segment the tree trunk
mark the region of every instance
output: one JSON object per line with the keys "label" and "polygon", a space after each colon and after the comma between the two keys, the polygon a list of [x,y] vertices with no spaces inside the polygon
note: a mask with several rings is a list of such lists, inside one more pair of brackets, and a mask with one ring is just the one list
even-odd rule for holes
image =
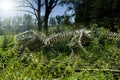
{"label": "tree trunk", "polygon": [[50,12],[50,7],[48,5],[48,0],[45,0],[46,6],[45,4],[46,8],[45,13],[44,24],[44,28],[46,32],[45,32],[47,36],[48,32],[48,20]]}
{"label": "tree trunk", "polygon": [[48,33],[48,22],[49,16],[52,10],[56,5],[58,1],[59,0],[45,0],[45,9],[46,7],[45,12],[44,24],[44,28],[46,32],[47,35]]}
{"label": "tree trunk", "polygon": [[41,15],[41,0],[38,0],[38,8],[37,12],[38,16],[37,15],[38,23],[37,22],[38,25],[38,30],[40,31],[42,28]]}
{"label": "tree trunk", "polygon": [[46,32],[47,35],[48,31],[48,23],[49,13],[46,13],[45,15],[44,24],[44,28]]}
{"label": "tree trunk", "polygon": [[38,23],[37,27],[38,25],[38,30],[41,31],[42,29],[42,25],[41,20],[42,19],[38,18],[38,22],[37,25]]}

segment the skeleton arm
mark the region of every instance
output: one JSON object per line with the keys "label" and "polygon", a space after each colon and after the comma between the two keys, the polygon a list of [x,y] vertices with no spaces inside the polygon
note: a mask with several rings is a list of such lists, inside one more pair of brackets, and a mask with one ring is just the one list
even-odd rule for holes
{"label": "skeleton arm", "polygon": [[33,38],[31,39],[24,44],[21,48],[20,53],[22,53],[25,48],[26,47],[32,43],[37,39],[35,38]]}
{"label": "skeleton arm", "polygon": [[37,39],[35,37],[25,43],[24,46],[25,47],[30,44],[32,43]]}

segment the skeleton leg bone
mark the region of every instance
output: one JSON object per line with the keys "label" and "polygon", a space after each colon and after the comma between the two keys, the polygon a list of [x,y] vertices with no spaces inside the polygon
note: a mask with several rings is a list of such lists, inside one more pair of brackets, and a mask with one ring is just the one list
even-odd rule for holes
{"label": "skeleton leg bone", "polygon": [[75,35],[74,35],[70,42],[66,45],[70,46],[68,45],[74,45],[75,44],[73,40],[79,36]]}
{"label": "skeleton leg bone", "polygon": [[74,54],[74,49],[73,51],[72,46],[76,43],[71,42],[66,45],[68,45],[70,50],[71,50],[71,54]]}
{"label": "skeleton leg bone", "polygon": [[84,48],[83,47],[80,40],[79,42],[78,40],[78,43],[83,50],[87,53],[86,49]]}
{"label": "skeleton leg bone", "polygon": [[75,54],[73,48],[72,47],[75,43],[71,44],[70,46],[70,44],[68,45],[70,50],[71,50],[70,56],[68,57],[72,58],[74,55]]}
{"label": "skeleton leg bone", "polygon": [[75,43],[73,40],[79,36],[75,35],[74,35],[70,42],[67,44],[69,47],[71,51],[71,54],[74,55],[74,49],[73,51],[72,47]]}
{"label": "skeleton leg bone", "polygon": [[83,31],[81,31],[79,37],[78,43],[83,50],[87,53],[86,49],[84,49],[81,43],[81,38],[83,35]]}

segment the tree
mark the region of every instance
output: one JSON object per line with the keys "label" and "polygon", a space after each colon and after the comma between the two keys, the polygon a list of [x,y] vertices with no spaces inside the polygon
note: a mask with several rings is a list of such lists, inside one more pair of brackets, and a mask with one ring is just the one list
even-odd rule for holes
{"label": "tree", "polygon": [[[94,5],[92,12],[92,14],[91,14],[94,18],[95,19],[96,19],[98,24],[104,26],[102,27],[109,28],[111,31],[116,32],[117,32],[117,28],[115,27],[116,23],[116,19],[119,20],[118,18],[120,18],[120,13],[118,5],[119,7],[120,5],[120,4],[119,0],[98,0],[100,1],[96,0],[96,2],[94,2],[93,7]],[[94,14],[96,15],[93,15]]]}
{"label": "tree", "polygon": [[33,16],[25,14],[23,17],[23,25],[25,29],[26,27],[26,30],[30,30],[32,26],[32,20],[33,22],[32,17]]}
{"label": "tree", "polygon": [[49,24],[51,26],[55,26],[57,24],[56,21],[55,17],[50,17]]}
{"label": "tree", "polygon": [[71,19],[70,21],[71,17],[71,16],[65,13],[64,15],[58,15],[54,17],[50,17],[50,18],[49,22],[50,26],[58,25],[62,24],[69,25],[71,24]]}
{"label": "tree", "polygon": [[1,21],[1,17],[0,20],[0,35],[2,35],[3,31],[2,33],[1,25],[2,27]]}
{"label": "tree", "polygon": [[0,19],[0,34],[7,33],[5,34],[11,33],[12,34],[26,31],[34,28],[34,29],[36,28],[32,26],[35,26],[34,23],[32,16],[28,14],[24,14],[23,16],[16,16],[2,19],[1,21]]}
{"label": "tree", "polygon": [[76,14],[75,18],[75,22],[78,23],[83,23],[88,24],[91,20],[91,15],[92,5],[91,7],[92,3],[92,0],[84,0],[81,2],[77,2],[75,6],[74,4],[75,8],[75,16]]}
{"label": "tree", "polygon": [[23,18],[19,16],[15,16],[14,18],[13,16],[11,23],[12,23],[12,27],[11,25],[13,31],[16,33],[18,33],[22,30],[20,29],[23,23]]}
{"label": "tree", "polygon": [[[41,0],[22,0],[23,4],[20,6],[18,7],[25,7],[23,8],[25,9],[21,8],[20,11],[24,11],[28,12],[32,14],[36,17],[38,24],[37,22],[38,26],[38,30],[41,30],[42,29],[42,25],[47,32],[48,28],[48,22],[49,16],[54,7],[57,5],[58,0],[43,0],[45,1]],[[44,19],[42,20],[41,18],[42,14],[41,16],[42,8],[45,8]],[[29,8],[31,9],[26,9]]]}
{"label": "tree", "polygon": [[89,24],[90,22],[94,22],[98,24],[99,28],[101,26],[107,28],[108,28],[112,31],[115,32],[117,31],[119,27],[118,26],[120,25],[119,20],[120,22],[120,0],[62,0],[61,3],[64,4],[70,5],[69,6],[69,8],[73,10],[74,10],[75,14],[75,23],[79,23],[77,24],[82,23]]}

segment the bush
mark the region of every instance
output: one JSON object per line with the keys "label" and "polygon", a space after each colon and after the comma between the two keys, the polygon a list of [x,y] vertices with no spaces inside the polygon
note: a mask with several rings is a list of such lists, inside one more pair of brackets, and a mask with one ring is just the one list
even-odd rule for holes
{"label": "bush", "polygon": [[[90,45],[84,47],[87,49],[88,53],[86,53],[79,48],[80,47],[76,48],[77,46],[74,47],[75,51],[75,55],[74,55],[70,57],[69,56],[70,51],[68,47],[63,44],[59,43],[52,47],[47,47],[38,51],[34,51],[30,52],[25,51],[24,50],[22,54],[18,54],[18,52],[15,47],[11,47],[13,46],[13,39],[15,38],[8,36],[2,36],[0,40],[1,41],[0,44],[5,45],[0,48],[0,79],[3,80],[20,80],[25,79],[25,80],[29,79],[33,80],[46,79],[50,80],[54,79],[61,80],[73,80],[77,79],[84,80],[88,80],[86,79],[93,80],[97,79],[100,80],[104,80],[108,78],[109,79],[114,80],[115,78],[118,79],[120,78],[119,75],[119,73],[109,72],[101,71],[104,70],[108,69],[113,70],[119,70],[120,68],[119,66],[120,60],[119,61],[120,55],[120,49],[115,45],[117,44],[110,44],[108,39],[105,39],[104,36],[107,30],[103,28],[97,28],[93,30],[98,32],[96,32],[92,33],[92,41]],[[119,76],[115,76],[116,73]],[[92,70],[92,69],[96,69],[97,70]],[[99,32],[100,30],[100,34]],[[99,33],[99,37],[98,35]]]}
{"label": "bush", "polygon": [[15,43],[14,35],[4,35],[0,37],[0,40],[1,48],[5,49],[4,50],[10,47],[13,47]]}

